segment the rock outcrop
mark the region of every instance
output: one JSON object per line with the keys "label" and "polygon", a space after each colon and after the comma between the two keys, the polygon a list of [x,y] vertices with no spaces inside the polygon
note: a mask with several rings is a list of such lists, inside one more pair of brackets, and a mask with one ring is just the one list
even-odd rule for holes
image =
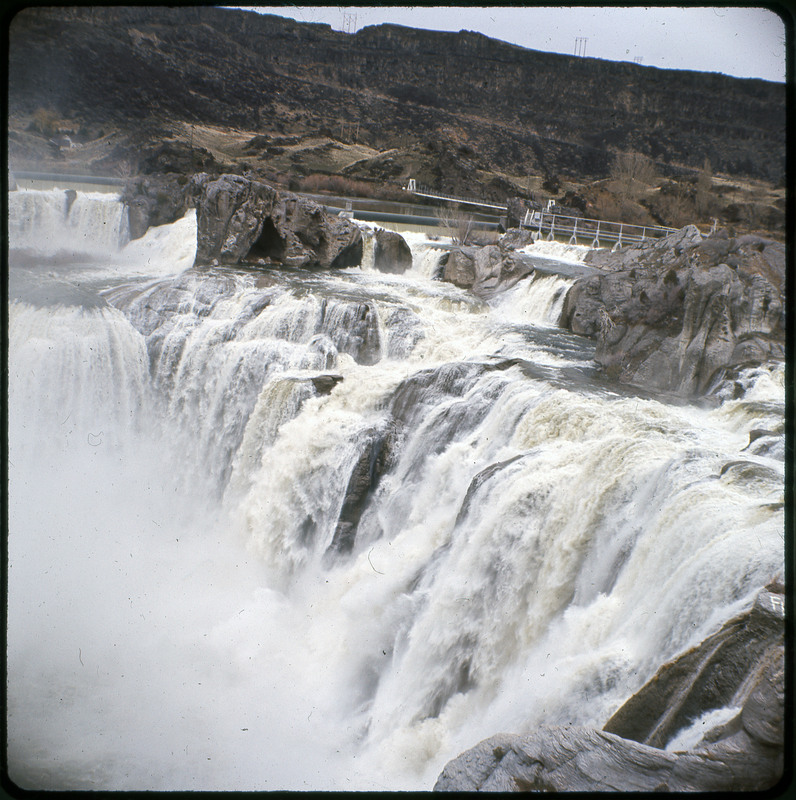
{"label": "rock outcrop", "polygon": [[401,274],[412,267],[412,254],[408,245],[402,236],[396,232],[380,229],[375,232],[374,255],[374,265],[377,270],[387,273]]}
{"label": "rock outcrop", "polygon": [[[435,791],[756,791],[773,788],[782,777],[784,765],[784,631],[782,586],[761,592],[751,610],[728,623],[700,645],[661,668],[656,676],[622,707],[603,730],[574,726],[543,727],[526,736],[499,734],[484,741],[447,764],[434,787]],[[661,749],[681,726],[699,720],[704,713],[731,706],[741,708],[729,721],[710,729],[691,750]],[[633,739],[658,742],[654,746]]]}
{"label": "rock outcrop", "polygon": [[[716,633],[663,667],[608,720],[602,730],[657,748],[665,747],[680,730],[707,711],[728,707],[742,707],[770,669],[780,663],[783,655],[784,615],[783,586],[772,586],[776,591],[763,590],[749,611],[728,622]],[[765,710],[766,724],[782,724],[782,701]]]}
{"label": "rock outcrop", "polygon": [[520,280],[533,273],[533,267],[511,251],[504,249],[497,245],[490,245],[482,247],[458,247],[451,250],[441,259],[440,264],[443,268],[442,279],[462,288],[470,289],[477,296],[486,299],[513,286]]}
{"label": "rock outcrop", "polygon": [[528,229],[523,229],[516,227],[511,227],[498,239],[498,246],[504,249],[510,249],[517,250],[522,249],[534,243],[534,232]]}
{"label": "rock outcrop", "polygon": [[[155,119],[253,131],[283,125],[285,134],[339,128],[344,109],[357,109],[359,141],[384,149],[409,134],[412,154],[397,156],[389,172],[401,176],[420,154],[429,178],[439,174],[439,189],[456,193],[467,191],[470,170],[461,171],[455,192],[445,168],[467,159],[476,167],[513,175],[559,173],[594,179],[606,177],[615,152],[639,152],[654,158],[661,173],[684,166],[699,169],[707,156],[717,172],[779,181],[784,173],[786,147],[785,84],[690,71],[653,69],[635,64],[528,50],[475,33],[416,30],[394,25],[366,25],[354,34],[248,11],[202,6],[28,7],[18,12],[9,29],[9,115],[30,114],[40,107],[56,109],[65,116],[133,128]],[[506,202],[502,188],[495,198]]]}
{"label": "rock outcrop", "polygon": [[347,218],[330,215],[318,204],[292,194],[279,192],[267,183],[225,173],[216,179],[204,172],[192,177],[187,193],[189,202],[197,207],[197,251],[195,265],[255,263],[309,269],[339,268],[360,265],[363,248],[361,230]]}
{"label": "rock outcrop", "polygon": [[704,239],[692,225],[667,237],[613,253],[606,250],[592,252],[586,262],[605,270],[605,274],[578,280],[567,295],[560,324],[574,332],[597,338],[595,359],[611,377],[646,388],[675,392],[685,396],[702,395],[709,391],[730,369],[784,357],[785,306],[784,291],[785,254],[783,245],[756,237],[728,238],[723,232]]}
{"label": "rock outcrop", "polygon": [[187,207],[185,193],[187,177],[175,174],[159,174],[138,177],[127,182],[121,199],[127,206],[131,239],[137,239],[144,235],[150,227],[173,223],[184,215]]}

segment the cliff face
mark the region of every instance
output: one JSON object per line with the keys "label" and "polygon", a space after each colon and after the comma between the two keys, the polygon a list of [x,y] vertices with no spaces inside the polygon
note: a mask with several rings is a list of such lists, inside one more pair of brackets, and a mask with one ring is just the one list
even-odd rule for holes
{"label": "cliff face", "polygon": [[595,359],[613,378],[647,388],[675,392],[685,395],[704,395],[733,369],[784,357],[785,319],[785,250],[782,244],[752,236],[729,239],[724,231],[703,239],[695,227],[689,226],[661,240],[645,243],[614,253],[607,250],[592,251],[586,261],[604,270],[603,274],[578,280],[568,292],[560,323],[569,330],[598,339]]}
{"label": "cliff face", "polygon": [[182,121],[292,132],[340,128],[342,123],[359,124],[358,139],[383,149],[400,139],[415,147],[448,148],[459,158],[521,174],[561,173],[589,180],[606,176],[616,151],[637,151],[653,157],[662,172],[677,167],[699,168],[707,157],[716,171],[777,182],[785,172],[785,87],[781,84],[702,73],[665,70],[526,50],[473,33],[438,33],[385,25],[366,28],[351,36],[326,27],[247,12],[203,7],[86,8],[27,8],[15,17],[10,30],[9,113],[30,114],[40,107],[54,109],[64,116],[139,128],[149,121]]}
{"label": "cliff face", "polygon": [[[540,727],[526,736],[499,734],[483,741],[447,764],[434,787],[434,791],[663,792],[759,791],[773,787],[783,778],[784,703],[783,586],[775,585],[761,591],[751,609],[731,621],[704,642],[668,663],[617,712],[602,730],[578,726]],[[690,747],[674,736],[678,729],[687,730],[690,723],[701,720],[703,728]],[[733,711],[724,725],[708,726],[704,714]]]}

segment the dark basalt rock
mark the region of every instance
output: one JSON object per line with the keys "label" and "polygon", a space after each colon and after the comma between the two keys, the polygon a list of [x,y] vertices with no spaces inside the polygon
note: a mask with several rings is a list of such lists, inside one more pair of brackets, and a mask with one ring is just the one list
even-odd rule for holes
{"label": "dark basalt rock", "polygon": [[315,390],[318,395],[328,395],[338,383],[343,380],[343,376],[339,375],[327,374],[329,375],[321,375],[311,378],[311,382]]}
{"label": "dark basalt rock", "polygon": [[309,269],[341,268],[359,265],[362,257],[362,237],[359,228],[348,219],[329,214],[318,204],[292,194],[279,192],[268,184],[237,175],[227,174],[214,178],[204,172],[192,177],[187,193],[188,201],[197,207],[197,246],[196,265],[255,263]]}
{"label": "dark basalt rock", "polygon": [[752,689],[749,682],[762,669],[776,658],[782,647],[784,632],[784,597],[765,590],[758,597],[750,610],[725,624],[718,632],[660,669],[655,676],[620,708],[606,723],[603,730],[655,747],[664,747],[675,734],[706,711],[733,705],[741,706],[748,698]]}
{"label": "dark basalt rock", "polygon": [[[785,84],[688,71],[651,69],[633,64],[531,51],[466,31],[455,33],[417,30],[391,25],[366,26],[355,34],[245,11],[202,6],[114,6],[22,8],[9,30],[9,114],[29,114],[41,106],[119,128],[139,128],[144,121],[159,120],[252,130],[284,124],[288,133],[340,129],[341,109],[360,109],[359,141],[393,146],[407,135],[416,154],[426,141],[437,148],[422,159],[427,178],[413,169],[419,157],[396,154],[394,160],[421,180],[456,181],[452,189],[466,190],[483,163],[507,174],[561,173],[591,180],[606,177],[615,152],[639,151],[655,159],[661,172],[700,167],[707,155],[715,171],[776,181],[785,173]],[[567,96],[566,113],[549,98]],[[505,203],[506,191],[501,188],[494,199]],[[397,174],[397,166],[385,165],[385,174]]]}
{"label": "dark basalt rock", "polygon": [[[784,357],[784,298],[777,286],[784,283],[784,264],[772,242],[738,244],[736,240],[719,237],[704,240],[691,225],[666,238],[613,253],[606,250],[591,252],[586,262],[605,270],[605,274],[578,280],[567,294],[560,323],[573,332],[593,337],[598,340],[595,359],[613,378],[655,390],[671,391],[688,396],[705,394],[732,368]],[[721,261],[735,258],[735,269]],[[770,249],[769,259],[762,257]]]}
{"label": "dark basalt rock", "polygon": [[393,432],[389,427],[385,429],[374,428],[366,435],[363,449],[350,475],[332,541],[324,555],[328,563],[336,554],[349,554],[355,546],[360,519],[383,474],[388,471],[392,463]]}
{"label": "dark basalt rock", "polygon": [[387,273],[401,274],[412,267],[412,253],[404,238],[396,232],[380,229],[375,232],[374,265],[377,270]]}
{"label": "dark basalt rock", "polygon": [[[761,791],[774,787],[783,776],[784,710],[784,631],[782,594],[770,591],[784,588],[774,583],[761,593],[751,611],[727,623],[720,631],[667,665],[611,718],[603,731],[577,726],[541,727],[528,736],[501,734],[491,737],[448,763],[436,783],[434,791],[620,791],[689,791]],[[691,751],[668,751],[660,749],[678,729],[709,711],[732,704],[742,708],[732,720],[710,731]]]}
{"label": "dark basalt rock", "polygon": [[534,243],[534,232],[530,230],[517,228],[509,228],[498,240],[498,246],[505,250],[518,250]]}

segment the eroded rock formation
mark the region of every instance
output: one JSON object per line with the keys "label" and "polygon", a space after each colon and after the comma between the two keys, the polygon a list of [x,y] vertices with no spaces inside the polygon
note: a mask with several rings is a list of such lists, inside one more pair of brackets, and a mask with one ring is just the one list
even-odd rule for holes
{"label": "eroded rock formation", "polygon": [[[727,623],[721,630],[659,670],[655,677],[628,701],[602,730],[575,726],[543,727],[526,736],[500,734],[485,740],[447,764],[434,787],[435,791],[756,791],[773,788],[783,775],[784,711],[784,630],[782,585],[772,586],[760,593],[752,609]],[[697,721],[704,713],[727,707],[741,708],[728,722],[712,728],[689,750],[661,749],[681,726]]]}
{"label": "eroded rock formation", "polygon": [[144,236],[149,227],[172,223],[184,215],[187,207],[185,193],[187,177],[171,173],[137,177],[127,182],[122,197],[123,202],[127,205],[131,240]]}
{"label": "eroded rock formation", "polygon": [[197,246],[196,265],[254,263],[310,269],[340,268],[359,265],[362,257],[362,236],[359,228],[348,219],[328,214],[319,204],[292,194],[279,192],[268,184],[236,175],[227,174],[214,178],[204,172],[193,177],[188,188],[188,201],[197,207]]}
{"label": "eroded rock formation", "polygon": [[614,378],[647,388],[676,392],[682,395],[699,395],[708,392],[730,369],[784,357],[784,291],[785,257],[783,245],[753,236],[730,239],[722,232],[704,239],[693,225],[663,239],[612,253],[606,250],[592,252],[586,262],[605,270],[605,274],[579,280],[568,293],[562,314],[561,324],[573,332],[597,338],[595,359]]}
{"label": "eroded rock formation", "polygon": [[453,249],[441,259],[440,263],[443,268],[442,279],[460,287],[468,289],[481,298],[488,298],[515,285],[518,281],[533,273],[533,267],[524,261],[511,251],[496,245],[490,245],[483,247],[459,247]]}

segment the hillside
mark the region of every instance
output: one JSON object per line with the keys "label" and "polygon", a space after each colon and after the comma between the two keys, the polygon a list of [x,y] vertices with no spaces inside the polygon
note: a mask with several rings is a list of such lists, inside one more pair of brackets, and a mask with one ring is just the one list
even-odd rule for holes
{"label": "hillside", "polygon": [[352,35],[272,16],[207,7],[53,8],[25,8],[10,27],[9,104],[11,162],[25,166],[53,159],[43,134],[70,131],[72,144],[86,149],[66,155],[108,167],[116,162],[142,158],[164,140],[182,141],[206,160],[198,165],[241,165],[279,177],[323,173],[399,185],[408,175],[445,191],[475,193],[504,201],[508,195],[555,192],[608,178],[617,153],[634,152],[650,157],[662,179],[693,174],[708,161],[714,174],[776,188],[783,182],[785,158],[785,86],[777,83],[535,52],[469,32],[441,33],[384,25],[367,27]]}

